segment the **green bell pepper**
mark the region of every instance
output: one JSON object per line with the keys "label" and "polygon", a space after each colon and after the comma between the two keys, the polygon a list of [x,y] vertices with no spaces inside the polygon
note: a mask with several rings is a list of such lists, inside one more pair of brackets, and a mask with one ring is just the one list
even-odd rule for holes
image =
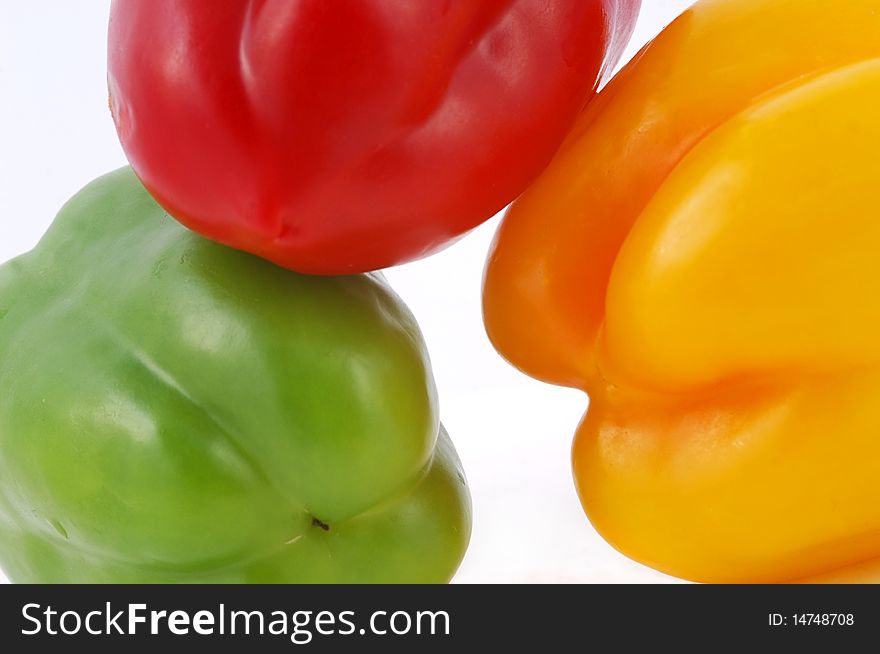
{"label": "green bell pepper", "polygon": [[163,213],[127,167],[98,179],[69,201],[36,249],[0,267],[0,566],[17,582],[442,582],[453,576],[471,534],[469,495],[458,458],[438,419],[436,391],[420,331],[404,304],[377,275],[324,278],[295,274],[253,256],[212,243],[184,229]]}

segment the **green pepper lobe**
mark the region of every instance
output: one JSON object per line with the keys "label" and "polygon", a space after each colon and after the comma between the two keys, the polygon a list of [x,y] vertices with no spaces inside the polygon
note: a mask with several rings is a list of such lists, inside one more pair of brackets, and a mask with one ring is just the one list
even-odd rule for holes
{"label": "green pepper lobe", "polygon": [[316,277],[295,274],[253,256],[210,242],[178,226],[149,196],[128,167],[97,179],[69,201],[37,248],[0,267],[0,566],[17,582],[227,582],[442,582],[453,576],[471,534],[469,497],[459,460],[438,418],[436,391],[421,334],[411,314],[380,276]]}

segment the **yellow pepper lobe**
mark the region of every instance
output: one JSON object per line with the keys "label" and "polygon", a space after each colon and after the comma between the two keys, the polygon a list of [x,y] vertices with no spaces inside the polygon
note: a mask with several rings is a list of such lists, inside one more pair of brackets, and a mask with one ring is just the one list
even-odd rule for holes
{"label": "yellow pepper lobe", "polygon": [[586,112],[548,170],[509,212],[499,232],[485,275],[486,328],[501,353],[526,372],[547,381],[581,387],[591,395],[590,410],[578,429],[573,456],[577,488],[590,520],[615,547],[640,561],[676,576],[712,582],[777,582],[803,579],[865,581],[875,577],[880,550],[880,218],[878,207],[880,171],[880,12],[875,1],[703,0],[674,23],[626,67]]}

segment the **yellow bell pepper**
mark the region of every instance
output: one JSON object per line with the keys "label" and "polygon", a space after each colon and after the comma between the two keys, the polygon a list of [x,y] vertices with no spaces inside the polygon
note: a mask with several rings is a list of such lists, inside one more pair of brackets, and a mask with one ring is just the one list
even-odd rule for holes
{"label": "yellow bell pepper", "polygon": [[592,400],[578,431],[573,453],[577,489],[590,520],[612,545],[638,561],[679,577],[712,582],[778,582],[813,578],[868,581],[880,570],[880,4],[877,0],[703,0],[679,18],[633,60],[590,105],[544,175],[510,208],[496,239],[485,277],[484,308],[488,333],[500,352],[523,371],[546,381],[585,389]]}

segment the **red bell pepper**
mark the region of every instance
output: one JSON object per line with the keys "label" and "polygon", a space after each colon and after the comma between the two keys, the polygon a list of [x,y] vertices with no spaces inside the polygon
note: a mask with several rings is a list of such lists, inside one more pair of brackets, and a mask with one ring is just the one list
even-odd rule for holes
{"label": "red bell pepper", "polygon": [[112,111],[125,152],[143,183],[172,216],[205,236],[302,272],[334,274],[367,271],[410,260],[437,250],[503,208],[544,168],[576,117],[620,55],[633,29],[641,0],[149,0],[113,0],[109,37],[109,82]]}

